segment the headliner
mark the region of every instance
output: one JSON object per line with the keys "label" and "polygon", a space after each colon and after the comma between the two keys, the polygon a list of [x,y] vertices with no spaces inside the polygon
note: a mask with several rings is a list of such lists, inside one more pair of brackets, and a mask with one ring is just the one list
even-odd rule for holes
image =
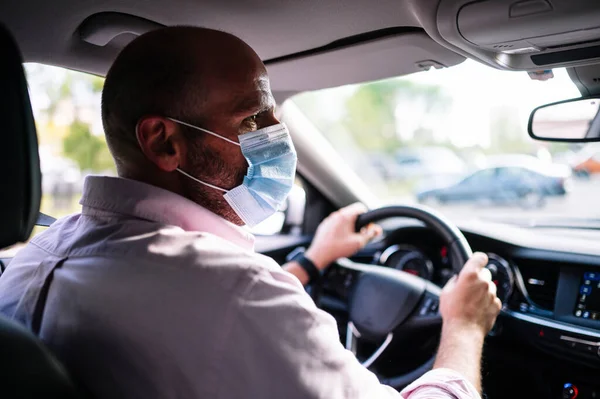
{"label": "headliner", "polygon": [[[107,0],[102,2],[91,0],[22,0],[5,2],[0,7],[0,19],[16,37],[26,61],[44,63],[104,75],[120,48],[135,36],[123,33],[105,46],[97,46],[82,40],[79,27],[85,19],[100,12],[119,12],[143,18],[161,25],[196,25],[222,30],[235,34],[250,44],[276,75],[272,82],[273,90],[285,93],[401,75],[421,70],[417,63],[428,58],[448,67],[465,59],[434,42],[422,29],[411,9],[412,0],[378,0],[375,5],[372,1],[356,0],[303,1],[293,0],[172,0],[168,1],[152,0]],[[323,55],[331,50],[327,48],[322,49],[313,63],[306,61],[312,54],[288,56],[326,46],[337,41],[342,51],[343,69],[338,61],[333,67]],[[386,53],[386,62],[373,62],[373,58]],[[376,35],[355,36],[382,30],[380,39]],[[338,42],[354,35],[355,41]],[[431,12],[435,13],[436,1],[428,1],[434,5]]]}

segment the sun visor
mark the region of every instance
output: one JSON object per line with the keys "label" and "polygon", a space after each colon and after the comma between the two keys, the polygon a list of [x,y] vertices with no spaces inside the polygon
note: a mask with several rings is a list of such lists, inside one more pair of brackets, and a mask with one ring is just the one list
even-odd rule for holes
{"label": "sun visor", "polygon": [[434,41],[426,34],[420,31],[395,35],[330,50],[316,52],[312,54],[265,62],[270,76],[273,92],[289,93],[326,88],[404,75],[432,68],[448,67],[462,62],[465,58],[445,48]]}

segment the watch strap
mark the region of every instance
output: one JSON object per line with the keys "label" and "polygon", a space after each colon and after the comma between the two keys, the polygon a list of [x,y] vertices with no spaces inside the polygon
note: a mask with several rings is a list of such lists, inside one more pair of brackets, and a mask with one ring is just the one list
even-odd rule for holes
{"label": "watch strap", "polygon": [[304,252],[304,248],[298,248],[289,256],[288,260],[296,262],[305,270],[309,277],[309,283],[318,280],[321,276],[321,272],[311,260],[305,256]]}

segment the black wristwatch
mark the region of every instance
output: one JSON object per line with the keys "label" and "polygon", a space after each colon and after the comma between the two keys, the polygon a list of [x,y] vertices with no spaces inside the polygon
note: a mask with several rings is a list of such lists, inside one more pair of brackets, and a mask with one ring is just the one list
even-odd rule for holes
{"label": "black wristwatch", "polygon": [[298,247],[288,254],[286,258],[288,262],[292,261],[296,262],[305,270],[309,277],[309,283],[315,282],[321,278],[321,272],[312,261],[304,255],[306,249],[303,247]]}

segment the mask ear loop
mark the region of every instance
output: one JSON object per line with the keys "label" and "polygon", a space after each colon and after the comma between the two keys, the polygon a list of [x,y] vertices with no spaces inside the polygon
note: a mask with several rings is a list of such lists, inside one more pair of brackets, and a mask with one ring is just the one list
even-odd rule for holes
{"label": "mask ear loop", "polygon": [[[178,167],[176,170],[180,173],[197,182],[206,186],[225,193],[229,192],[229,190],[224,189],[214,185],[202,181],[189,174]],[[209,131],[204,131],[206,130],[185,123],[171,118],[166,118],[178,123],[182,124],[196,129],[201,130],[209,134],[213,135],[238,146],[240,146],[240,144],[218,135]],[[135,127],[136,138],[139,143],[139,120]]]}
{"label": "mask ear loop", "polygon": [[213,136],[221,139],[237,146],[241,146],[241,144],[237,142],[224,137],[211,131],[198,127],[170,117],[167,117],[167,119],[180,124],[203,132],[209,134]]}
{"label": "mask ear loop", "polygon": [[195,181],[206,186],[226,193],[230,191],[214,185],[202,181],[192,176],[181,169],[177,168],[176,170],[182,174]]}

